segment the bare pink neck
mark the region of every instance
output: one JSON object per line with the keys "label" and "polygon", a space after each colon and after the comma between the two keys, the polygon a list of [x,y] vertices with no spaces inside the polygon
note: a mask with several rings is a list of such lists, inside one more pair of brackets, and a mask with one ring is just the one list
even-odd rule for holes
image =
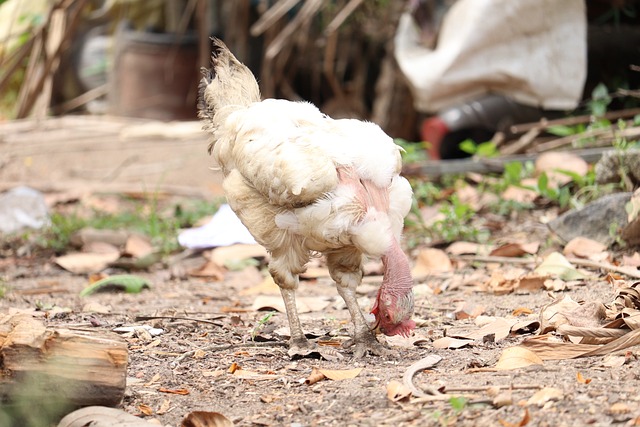
{"label": "bare pink neck", "polygon": [[386,293],[393,295],[404,295],[412,290],[413,283],[408,259],[395,238],[387,251],[383,254],[382,259],[384,267],[384,279],[379,291],[382,294]]}

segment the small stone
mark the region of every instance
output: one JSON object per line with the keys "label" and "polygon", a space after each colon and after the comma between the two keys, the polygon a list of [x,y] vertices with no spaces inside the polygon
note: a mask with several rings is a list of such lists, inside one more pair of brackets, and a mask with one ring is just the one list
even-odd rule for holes
{"label": "small stone", "polygon": [[630,412],[630,408],[625,403],[621,402],[617,402],[613,404],[612,404],[609,409],[609,413],[613,415],[618,415],[625,414]]}

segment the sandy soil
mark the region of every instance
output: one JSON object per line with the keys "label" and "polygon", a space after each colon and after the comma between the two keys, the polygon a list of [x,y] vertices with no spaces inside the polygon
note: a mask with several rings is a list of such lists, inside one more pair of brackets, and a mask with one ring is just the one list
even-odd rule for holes
{"label": "sandy soil", "polygon": [[[209,282],[197,279],[173,280],[163,268],[143,275],[152,281],[151,289],[135,295],[102,293],[83,298],[78,296],[87,279],[61,271],[46,260],[34,260],[16,267],[6,261],[1,272],[10,288],[0,303],[1,312],[16,308],[36,311],[37,307],[70,309],[46,318],[47,325],[86,327],[108,331],[117,326],[148,324],[164,330],[158,337],[127,336],[130,354],[127,386],[122,408],[132,414],[142,414],[141,408],[152,408],[152,417],[164,425],[177,426],[186,414],[194,410],[218,411],[238,425],[408,425],[519,425],[528,412],[529,425],[546,426],[607,425],[637,421],[640,414],[640,368],[637,348],[630,349],[630,363],[614,368],[604,366],[602,357],[555,361],[513,371],[483,372],[477,368],[494,366],[504,349],[520,342],[525,336],[512,336],[498,342],[477,342],[461,349],[434,349],[430,343],[454,327],[474,327],[471,319],[455,320],[455,309],[465,302],[470,307],[482,306],[487,316],[510,316],[515,307],[529,307],[535,314],[555,296],[570,295],[577,300],[610,300],[614,290],[603,280],[553,295],[542,292],[496,296],[465,287],[417,297],[416,318],[420,319],[415,335],[423,338],[412,345],[399,341],[391,346],[395,353],[386,359],[372,356],[352,361],[349,350],[341,350],[345,359],[332,362],[316,359],[290,360],[283,345],[286,317],[280,312],[261,325],[266,313],[251,309],[257,295],[248,291],[260,280],[260,273],[252,267],[240,272],[228,272],[223,282]],[[328,278],[304,282],[299,295],[327,299],[327,309],[302,315],[303,326],[315,338],[342,341],[348,337],[348,314]],[[467,397],[467,405],[456,410],[448,400],[432,402],[413,397],[394,402],[387,397],[387,385],[391,380],[401,381],[409,365],[433,353],[443,358],[433,369],[415,375],[416,387],[465,390],[447,394]],[[363,368],[357,378],[334,381],[326,379],[311,385],[304,383],[314,368],[349,369]],[[543,387],[558,388],[562,394],[540,406],[525,403]],[[496,408],[492,403],[495,396],[488,387],[513,388],[507,405]],[[258,379],[238,377],[228,371],[234,363],[245,371],[264,375]],[[362,304],[367,307],[375,295],[375,285],[363,285]],[[429,288],[436,288],[448,278],[433,278],[425,281]],[[85,311],[97,302],[109,312],[101,314]],[[159,392],[159,388],[188,390],[186,395]],[[168,316],[150,321],[135,321],[136,316]],[[577,381],[578,373],[590,382]],[[187,353],[201,348],[205,352]]]}

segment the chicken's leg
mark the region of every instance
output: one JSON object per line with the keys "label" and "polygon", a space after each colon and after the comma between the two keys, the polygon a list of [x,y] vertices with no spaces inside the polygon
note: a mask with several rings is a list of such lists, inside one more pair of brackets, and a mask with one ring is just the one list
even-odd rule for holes
{"label": "chicken's leg", "polygon": [[377,355],[382,356],[390,354],[390,350],[379,342],[367,324],[365,319],[358,305],[356,295],[356,290],[361,282],[363,274],[361,264],[362,255],[358,252],[354,251],[348,252],[343,251],[338,253],[332,253],[327,255],[327,262],[331,276],[336,282],[338,292],[345,302],[350,313],[352,321],[354,325],[354,334],[353,339],[346,342],[345,347],[355,346],[354,358],[360,358],[364,356],[367,351]]}
{"label": "chicken's leg", "polygon": [[289,357],[297,356],[304,357],[314,352],[318,353],[327,360],[334,360],[342,356],[335,349],[327,347],[321,347],[314,343],[309,342],[302,329],[297,310],[295,294],[299,281],[297,274],[292,273],[291,268],[286,269],[287,263],[279,259],[274,257],[269,265],[269,270],[277,285],[279,286],[284,303],[290,328]]}

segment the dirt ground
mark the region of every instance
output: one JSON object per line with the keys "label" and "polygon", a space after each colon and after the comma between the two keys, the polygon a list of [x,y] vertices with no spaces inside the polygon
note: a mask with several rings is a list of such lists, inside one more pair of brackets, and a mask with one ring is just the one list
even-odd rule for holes
{"label": "dirt ground", "polygon": [[[476,328],[473,318],[459,318],[460,307],[481,308],[482,315],[510,318],[516,308],[526,307],[534,318],[541,309],[557,298],[569,295],[575,300],[611,301],[616,289],[596,270],[588,280],[562,291],[536,291],[499,295],[483,292],[474,284],[450,286],[454,278],[471,277],[479,265],[458,262],[453,272],[429,276],[417,282],[415,315],[418,325],[411,340],[391,340],[392,357],[369,356],[353,361],[349,350],[340,350],[344,358],[335,362],[312,358],[291,360],[286,353],[286,316],[279,312],[268,319],[267,312],[255,310],[256,284],[264,280],[256,266],[226,273],[222,282],[196,278],[174,279],[168,268],[159,265],[139,274],[149,279],[152,287],[139,294],[101,293],[82,298],[77,295],[87,283],[87,277],[64,272],[48,258],[22,256],[0,258],[0,275],[8,288],[0,303],[0,313],[14,309],[29,310],[49,325],[111,331],[118,326],[150,325],[162,329],[160,336],[126,335],[129,352],[126,392],[121,408],[127,412],[169,426],[177,426],[191,411],[217,411],[239,426],[441,426],[515,426],[640,425],[640,367],[637,346],[623,352],[627,362],[617,367],[608,366],[601,357],[546,361],[542,364],[504,372],[484,368],[493,368],[506,348],[515,346],[532,333],[513,334],[502,340],[480,340],[459,349],[434,349],[433,342],[455,328]],[[326,308],[301,314],[303,326],[311,338],[337,343],[347,340],[350,328],[348,313],[329,279],[323,277],[302,282],[298,296],[326,301]],[[465,396],[466,403],[450,399],[436,401],[416,396],[390,400],[387,387],[391,381],[401,381],[410,365],[434,353],[443,359],[432,368],[415,374],[414,383],[419,389],[436,388],[452,397]],[[363,368],[355,378],[305,383],[314,368],[349,370]],[[212,184],[205,179],[194,180],[191,166],[171,178],[170,185],[211,192]],[[29,183],[30,175],[15,164],[25,160],[16,143],[4,171],[18,181]],[[94,155],[77,146],[73,149],[85,166],[100,165],[106,174],[116,170],[121,178],[129,166],[109,169]],[[360,287],[360,303],[364,310],[371,307],[380,278],[373,276]],[[546,388],[558,389],[556,397],[535,404],[530,400],[535,393]],[[177,148],[173,145],[162,150],[154,146],[154,157],[168,161]],[[534,222],[535,239],[546,241],[549,237],[544,226]],[[73,188],[73,181],[58,168],[65,168],[62,161],[55,167],[61,181],[71,182],[61,188]],[[516,221],[501,233],[532,232]],[[158,316],[154,320],[136,321],[137,316]],[[232,372],[234,365],[250,375],[238,375]],[[202,262],[201,256],[185,261],[194,265]],[[496,394],[502,394],[501,405],[493,405]],[[277,297],[272,287],[262,292]],[[203,149],[207,141],[199,141],[197,149]],[[129,143],[126,150],[134,150],[135,144]],[[170,393],[160,389],[178,391],[185,394]],[[105,181],[96,180],[93,189]],[[133,177],[124,183],[139,182]],[[182,160],[174,155],[174,164]],[[33,182],[44,179],[37,175]]]}
{"label": "dirt ground", "polygon": [[[421,425],[521,425],[526,415],[530,420],[527,425],[554,426],[633,424],[640,416],[640,371],[637,348],[632,349],[629,363],[613,368],[604,366],[602,357],[555,361],[513,371],[485,372],[474,368],[493,367],[504,349],[520,342],[524,336],[513,336],[499,342],[477,342],[461,349],[434,349],[430,342],[444,335],[449,328],[472,325],[472,320],[454,320],[454,313],[461,303],[485,307],[485,316],[510,316],[515,307],[528,307],[535,313],[557,296],[541,292],[495,296],[464,287],[431,295],[418,294],[415,317],[420,321],[414,336],[423,337],[412,346],[392,345],[394,354],[386,359],[372,356],[352,361],[348,350],[341,351],[346,358],[332,362],[316,359],[290,360],[282,343],[287,339],[276,332],[286,325],[286,315],[278,313],[261,326],[266,313],[251,309],[257,295],[248,292],[259,273],[254,267],[238,272],[228,272],[223,282],[209,282],[197,279],[171,280],[166,269],[144,274],[152,283],[152,288],[140,294],[118,294],[100,293],[82,299],[77,294],[86,284],[86,278],[65,273],[44,260],[34,260],[1,269],[10,289],[0,303],[0,310],[26,309],[44,317],[47,325],[86,328],[108,331],[115,327],[148,324],[164,330],[158,337],[128,336],[129,358],[127,385],[122,408],[127,412],[158,420],[163,425],[177,426],[190,411],[214,411],[222,413],[237,425],[337,425]],[[348,314],[329,280],[321,279],[302,283],[300,295],[325,299],[330,303],[327,309],[302,315],[303,326],[315,338],[343,341],[349,334]],[[394,402],[387,397],[387,385],[391,380],[401,381],[409,365],[433,353],[443,358],[434,368],[414,376],[416,387],[467,390],[447,393],[468,398],[467,405],[457,409],[448,401],[428,402],[414,397]],[[610,300],[613,290],[607,282],[597,281],[563,292],[578,300]],[[363,368],[357,378],[334,381],[326,379],[308,386],[305,382],[314,368],[349,369]],[[536,391],[548,386],[561,390],[561,395],[539,406],[526,404]],[[493,396],[488,387],[514,388],[508,405],[496,408],[492,404]],[[361,303],[369,307],[375,295],[375,285],[365,284]],[[263,377],[243,378],[229,372],[232,364]],[[426,285],[434,289],[448,280],[444,277],[425,280]],[[189,391],[185,396],[158,391],[162,388]],[[91,302],[106,307],[106,313],[92,313]],[[168,316],[151,321],[135,321],[136,316]],[[186,353],[213,346],[219,347],[182,358]],[[53,307],[66,309],[56,315],[44,316]],[[470,273],[469,268],[457,271],[455,275]],[[576,380],[578,373],[589,382]],[[251,336],[262,342],[254,346]]]}

